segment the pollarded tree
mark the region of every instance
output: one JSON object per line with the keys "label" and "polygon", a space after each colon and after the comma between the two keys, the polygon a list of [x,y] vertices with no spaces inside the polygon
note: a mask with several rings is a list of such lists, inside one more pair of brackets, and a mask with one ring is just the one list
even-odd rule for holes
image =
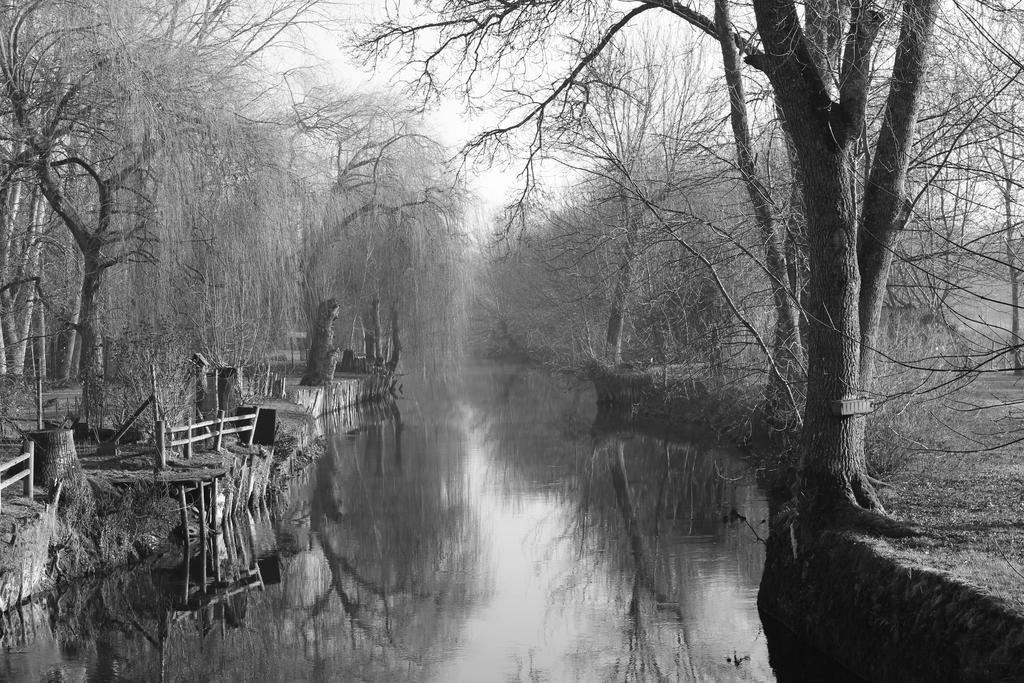
{"label": "pollarded tree", "polygon": [[[808,300],[808,383],[802,446],[802,503],[811,520],[854,509],[883,510],[866,473],[863,415],[838,415],[833,403],[861,395],[871,383],[873,359],[893,247],[907,219],[906,175],[939,3],[935,0],[902,0],[898,31],[885,30],[882,8],[869,0],[836,3],[809,2],[801,14],[794,0],[752,0],[754,30],[737,30],[722,12],[724,1],[715,5],[717,21],[685,4],[658,0],[626,8],[604,2],[556,0],[510,3],[499,0],[449,0],[428,4],[417,17],[378,25],[367,44],[373,47],[403,46],[421,69],[421,83],[429,88],[450,81],[438,73],[447,57],[464,65],[470,96],[482,76],[499,67],[524,88],[508,119],[476,139],[477,148],[507,141],[510,133],[534,126],[533,147],[543,145],[545,116],[578,96],[579,76],[624,29],[643,15],[675,16],[725,45],[730,35],[746,63],[766,76],[793,143],[806,216],[809,267]],[[881,85],[888,89],[880,129],[871,144],[871,168],[863,190],[858,196],[854,179],[865,129],[869,88]],[[883,75],[870,69],[876,56],[892,56],[892,70]],[[532,70],[537,62],[558,74],[550,86]]]}

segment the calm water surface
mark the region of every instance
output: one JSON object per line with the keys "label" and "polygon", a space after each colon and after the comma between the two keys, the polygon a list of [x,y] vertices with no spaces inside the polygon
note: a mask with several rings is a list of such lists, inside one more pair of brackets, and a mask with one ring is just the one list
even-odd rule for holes
{"label": "calm water surface", "polygon": [[[36,681],[241,681],[545,681],[774,680],[755,600],[764,554],[767,502],[734,451],[704,441],[675,442],[620,430],[595,415],[593,389],[523,368],[478,366],[430,389],[406,382],[405,397],[392,406],[339,413],[326,423],[331,449],[295,486],[273,522],[265,515],[239,521],[222,536],[216,554],[224,583],[210,596],[198,597],[194,559],[187,587],[180,566],[156,572],[133,572],[76,588],[6,619],[0,679]],[[258,566],[264,587],[254,586],[245,569]]]}

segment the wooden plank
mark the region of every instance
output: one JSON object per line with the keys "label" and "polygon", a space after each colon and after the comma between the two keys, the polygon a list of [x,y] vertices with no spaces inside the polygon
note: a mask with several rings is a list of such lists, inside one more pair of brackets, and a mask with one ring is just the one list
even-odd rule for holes
{"label": "wooden plank", "polygon": [[6,488],[21,480],[31,476],[30,470],[23,470],[17,474],[10,477],[6,479],[2,482],[0,482],[0,489]]}
{"label": "wooden plank", "polygon": [[[171,441],[169,445],[172,447],[183,446],[205,441],[213,436],[211,433],[203,433],[201,434],[194,435],[190,438],[184,438]],[[185,455],[186,459],[191,455]]]}
{"label": "wooden plank", "polygon": [[[216,425],[218,421],[214,419],[204,421],[191,424],[192,430],[196,429]],[[186,432],[189,427],[173,427],[169,430],[173,433]]]}
{"label": "wooden plank", "polygon": [[111,440],[115,444],[119,443],[120,439],[125,435],[128,430],[141,415],[149,404],[156,399],[152,393],[137,409],[114,436]]}
{"label": "wooden plank", "polygon": [[237,427],[223,430],[222,433],[226,435],[229,434],[241,433],[250,431],[253,428],[250,426],[240,426],[242,427]]}
{"label": "wooden plank", "polygon": [[150,473],[144,476],[137,474],[113,474],[103,478],[113,485],[133,484],[142,481],[146,481],[171,485],[195,485],[199,482],[207,481],[227,475],[227,469],[222,467],[197,467],[186,469],[170,469],[159,472],[155,477]]}
{"label": "wooden plank", "polygon": [[33,454],[29,452],[21,455],[1,465],[0,466],[0,475],[14,466],[27,461],[33,458]]}
{"label": "wooden plank", "polygon": [[[225,417],[223,423],[247,422],[246,423],[253,421],[254,414],[250,413],[237,416]],[[191,427],[194,430],[200,428],[213,426],[218,424],[222,421],[218,419],[212,419],[192,424]],[[172,436],[179,433],[186,433],[190,427],[184,426],[182,427],[172,427],[167,430]],[[203,438],[209,438],[210,434],[204,434]]]}

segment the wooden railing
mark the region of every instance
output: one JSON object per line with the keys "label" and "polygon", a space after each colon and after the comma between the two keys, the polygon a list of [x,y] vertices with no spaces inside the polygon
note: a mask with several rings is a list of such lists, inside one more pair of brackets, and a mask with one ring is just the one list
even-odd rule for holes
{"label": "wooden railing", "polygon": [[157,436],[157,447],[160,460],[160,467],[166,466],[166,448],[183,447],[182,454],[185,459],[191,458],[194,444],[212,440],[214,448],[220,450],[223,436],[233,434],[242,434],[247,446],[253,446],[260,408],[256,407],[254,412],[230,417],[225,417],[225,411],[218,411],[218,418],[195,423],[189,423],[184,426],[166,427],[162,420],[158,421],[156,430]]}
{"label": "wooden railing", "polygon": [[[35,444],[30,440],[26,440],[23,445],[24,451],[14,459],[0,465],[0,509],[2,509],[2,490],[19,481],[23,481],[23,495],[31,500],[33,495],[34,483],[34,456]],[[21,463],[27,463],[27,468],[9,477],[5,476],[8,471]]]}

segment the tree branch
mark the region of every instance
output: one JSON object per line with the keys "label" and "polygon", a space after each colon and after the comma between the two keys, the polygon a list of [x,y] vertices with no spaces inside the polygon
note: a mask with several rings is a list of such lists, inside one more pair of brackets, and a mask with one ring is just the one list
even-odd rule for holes
{"label": "tree branch", "polygon": [[841,109],[844,119],[841,124],[843,129],[842,136],[847,139],[855,137],[860,131],[865,115],[868,88],[870,84],[872,48],[885,15],[867,5],[867,0],[857,0],[851,10],[851,23],[845,46],[840,79],[840,95]]}

